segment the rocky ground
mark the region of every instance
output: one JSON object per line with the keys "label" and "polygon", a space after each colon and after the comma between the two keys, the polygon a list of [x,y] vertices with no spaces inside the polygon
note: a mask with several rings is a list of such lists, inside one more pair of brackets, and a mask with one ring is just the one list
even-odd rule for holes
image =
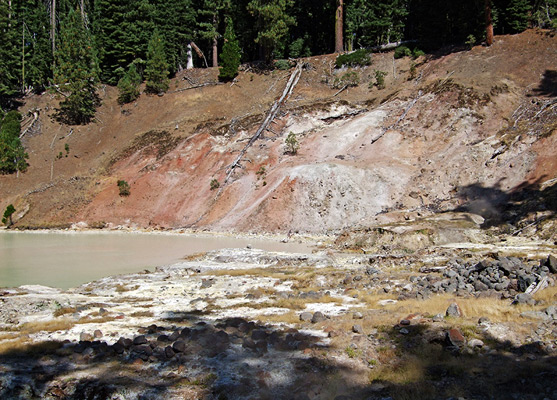
{"label": "rocky ground", "polygon": [[149,272],[107,278],[66,291],[30,286],[4,290],[0,297],[0,398],[97,399],[257,399],[274,398],[297,399],[557,399],[557,263],[554,244],[511,238],[488,245],[439,245],[418,250],[337,252],[333,246],[324,245],[312,255],[273,253],[250,249],[231,249],[212,252]]}

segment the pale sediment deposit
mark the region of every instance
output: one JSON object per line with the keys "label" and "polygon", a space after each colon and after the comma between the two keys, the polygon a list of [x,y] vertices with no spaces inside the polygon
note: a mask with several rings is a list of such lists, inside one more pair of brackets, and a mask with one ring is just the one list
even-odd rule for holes
{"label": "pale sediment deposit", "polygon": [[149,272],[109,277],[65,291],[32,285],[3,290],[0,299],[0,352],[0,392],[2,398],[195,399],[259,399],[263,398],[326,399],[354,398],[381,399],[420,391],[436,398],[460,397],[477,399],[506,398],[512,393],[520,398],[544,399],[557,397],[556,372],[557,335],[556,262],[551,245],[532,247],[518,240],[511,244],[494,242],[490,248],[443,246],[411,251],[340,253],[329,250],[308,254],[275,253],[252,249],[229,249],[215,251]]}

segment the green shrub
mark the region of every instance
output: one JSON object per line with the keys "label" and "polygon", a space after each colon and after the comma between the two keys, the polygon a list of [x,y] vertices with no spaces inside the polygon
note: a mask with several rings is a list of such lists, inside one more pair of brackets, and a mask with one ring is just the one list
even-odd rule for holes
{"label": "green shrub", "polygon": [[425,52],[417,47],[413,49],[412,53],[413,59],[416,59],[420,57],[421,56],[425,56]]}
{"label": "green shrub", "polygon": [[395,49],[394,56],[395,59],[399,59],[405,57],[411,57],[412,55],[412,51],[406,46],[402,45],[400,46],[399,46]]}
{"label": "green shrub", "polygon": [[292,66],[292,65],[289,60],[282,59],[280,60],[276,60],[274,63],[274,68],[280,70],[287,70],[291,68]]}
{"label": "green shrub", "polygon": [[394,53],[394,57],[395,59],[399,59],[405,57],[412,57],[413,59],[417,59],[418,57],[426,55],[425,54],[425,52],[416,47],[410,48],[404,45],[401,45],[396,48]]}
{"label": "green shrub", "polygon": [[337,57],[335,64],[337,68],[345,67],[349,67],[366,66],[371,65],[371,56],[369,51],[365,49],[360,49],[350,53],[342,54]]}
{"label": "green shrub", "polygon": [[309,37],[304,38],[299,38],[293,41],[289,46],[289,56],[292,58],[308,57],[311,56],[311,51],[306,43],[309,41]]}
{"label": "green shrub", "polygon": [[212,191],[218,189],[220,186],[220,184],[218,180],[214,178],[210,182],[210,190]]}
{"label": "green shrub", "polygon": [[132,63],[128,70],[125,74],[118,82],[117,86],[119,90],[118,103],[121,104],[129,103],[134,101],[140,96],[139,86],[141,83],[141,78],[136,69],[136,65]]}
{"label": "green shrub", "polygon": [[299,148],[299,144],[297,140],[296,135],[291,131],[288,135],[285,141],[286,147],[286,152],[293,155],[297,154],[297,152]]}
{"label": "green shrub", "polygon": [[128,183],[124,180],[118,180],[117,185],[119,189],[119,195],[122,196],[129,196],[130,194],[130,187]]}
{"label": "green shrub", "polygon": [[13,225],[12,215],[14,214],[16,210],[15,207],[11,204],[9,204],[6,209],[3,215],[2,222],[4,224],[9,226]]}
{"label": "green shrub", "polygon": [[350,87],[354,87],[359,85],[360,81],[360,75],[355,71],[348,71],[340,77],[334,79],[333,85],[336,89],[341,88],[345,86]]}
{"label": "green shrub", "polygon": [[476,43],[476,39],[474,35],[470,34],[470,36],[469,34],[465,43],[469,49],[472,49]]}
{"label": "green shrub", "polygon": [[375,70],[375,80],[376,78],[375,86],[380,90],[381,90],[385,88],[385,77],[388,73],[383,71],[377,70]]}

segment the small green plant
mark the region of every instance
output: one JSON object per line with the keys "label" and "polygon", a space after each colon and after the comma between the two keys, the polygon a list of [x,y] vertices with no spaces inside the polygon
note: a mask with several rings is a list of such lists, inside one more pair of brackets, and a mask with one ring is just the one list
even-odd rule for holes
{"label": "small green plant", "polygon": [[3,215],[2,222],[5,225],[9,226],[13,225],[12,215],[14,214],[16,210],[13,204],[9,204],[6,209]]}
{"label": "small green plant", "polygon": [[299,144],[295,134],[291,131],[288,135],[285,141],[286,147],[286,152],[293,155],[297,154],[297,152],[299,148]]}
{"label": "small green plant", "polygon": [[119,195],[122,196],[129,196],[130,194],[130,187],[128,183],[124,180],[118,180],[117,185],[119,189]]}
{"label": "small green plant", "polygon": [[266,174],[266,170],[265,166],[261,166],[257,172],[256,173],[257,177],[258,175],[258,179],[264,178]]}
{"label": "small green plant", "polygon": [[66,157],[67,157],[70,151],[70,148],[68,143],[66,143],[64,147],[66,153]]}
{"label": "small green plant", "polygon": [[337,68],[345,67],[349,67],[366,66],[371,65],[371,59],[370,52],[365,49],[361,49],[353,52],[352,53],[342,54],[337,57],[335,64]]}
{"label": "small green plant", "polygon": [[58,155],[56,157],[57,160],[63,158],[63,154],[61,150]]}
{"label": "small green plant", "polygon": [[339,89],[339,88],[348,87],[354,87],[359,85],[360,81],[360,75],[355,71],[348,71],[340,77],[335,79],[333,83],[333,87]]}
{"label": "small green plant", "polygon": [[280,70],[289,70],[292,66],[289,60],[281,59],[280,60],[276,60],[274,63],[274,68]]}
{"label": "small green plant", "polygon": [[476,39],[474,35],[471,34],[467,36],[467,39],[465,43],[468,48],[471,49],[473,48],[476,43]]}
{"label": "small green plant", "polygon": [[355,358],[360,356],[362,352],[350,346],[347,346],[345,350],[346,353],[349,358]]}
{"label": "small green plant", "polygon": [[220,185],[219,181],[215,178],[213,178],[210,182],[210,190],[212,191],[217,189],[221,186]]}
{"label": "small green plant", "polygon": [[385,77],[387,74],[387,72],[378,70],[375,70],[375,81],[376,79],[375,86],[380,90],[381,90],[385,88]]}

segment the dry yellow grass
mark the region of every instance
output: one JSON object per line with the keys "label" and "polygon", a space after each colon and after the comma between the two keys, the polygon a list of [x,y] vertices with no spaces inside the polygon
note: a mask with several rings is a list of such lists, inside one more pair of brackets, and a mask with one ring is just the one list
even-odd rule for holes
{"label": "dry yellow grass", "polygon": [[25,334],[29,334],[41,332],[53,332],[58,331],[67,330],[74,326],[75,322],[67,319],[58,319],[56,320],[42,321],[30,322],[22,324],[18,329],[20,333]]}
{"label": "dry yellow grass", "polygon": [[279,324],[277,323],[291,324],[300,323],[299,314],[293,311],[291,311],[283,314],[278,314],[266,315],[262,314],[254,317],[254,319],[259,321],[259,323],[266,324]]}
{"label": "dry yellow grass", "polygon": [[384,309],[400,315],[418,312],[428,315],[440,314],[445,315],[446,309],[451,303],[456,302],[460,307],[463,313],[461,320],[477,322],[478,317],[487,317],[493,322],[508,322],[521,320],[520,313],[524,311],[543,308],[543,306],[515,305],[511,305],[511,301],[492,298],[456,298],[453,296],[442,294],[423,300],[412,299],[396,302],[398,303],[385,305]]}

